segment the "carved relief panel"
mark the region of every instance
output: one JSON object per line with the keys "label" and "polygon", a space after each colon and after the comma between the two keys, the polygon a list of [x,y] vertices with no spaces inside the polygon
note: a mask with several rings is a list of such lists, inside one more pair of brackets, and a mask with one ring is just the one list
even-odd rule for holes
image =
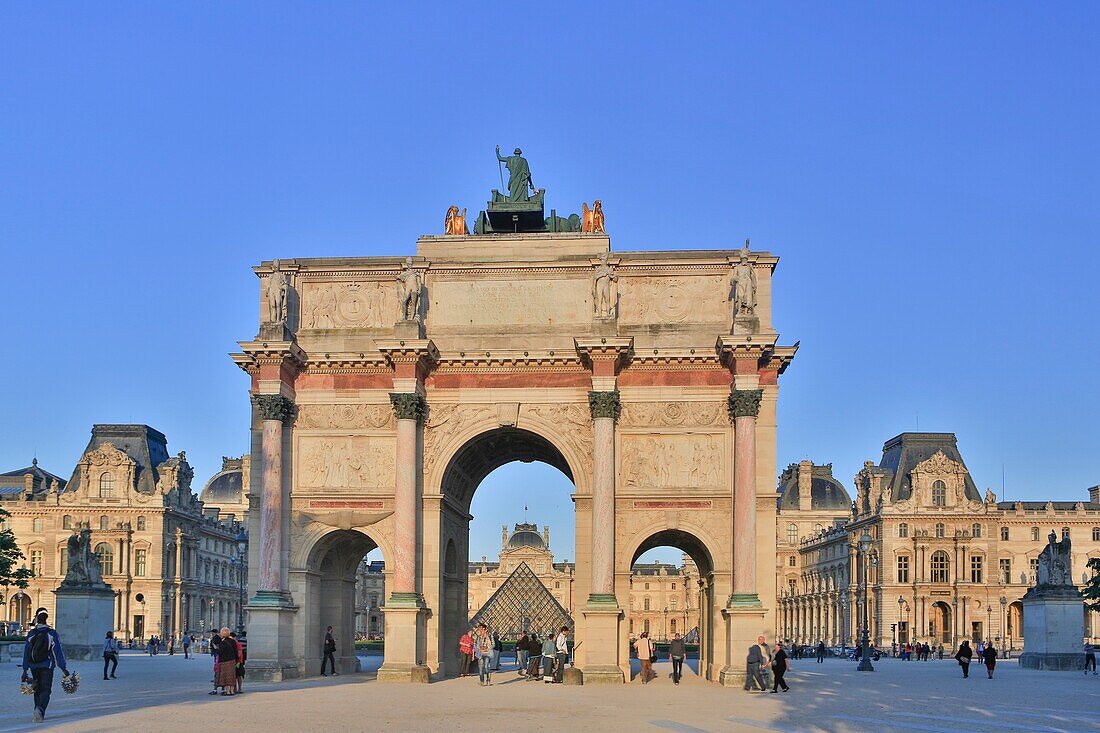
{"label": "carved relief panel", "polygon": [[729,285],[724,275],[709,276],[639,277],[621,277],[620,282],[620,309],[619,322],[626,325],[660,323],[672,324],[692,322],[727,324],[730,320],[728,304]]}
{"label": "carved relief panel", "polygon": [[335,283],[307,282],[302,286],[302,302],[301,325],[304,329],[357,328],[382,328],[392,326],[397,317],[396,283],[376,281],[340,282]]}
{"label": "carved relief panel", "polygon": [[641,488],[668,488],[675,487],[706,488],[723,486],[726,467],[725,435],[720,433],[652,434],[629,434],[624,432],[620,438],[619,463],[619,478],[621,486]]}
{"label": "carved relief panel", "polygon": [[393,409],[389,404],[299,404],[295,426],[301,429],[369,429],[393,428],[395,424]]}
{"label": "carved relief panel", "polygon": [[296,486],[300,489],[323,490],[327,493],[371,489],[394,490],[394,476],[395,438],[388,436],[360,436],[344,437],[322,436],[303,436],[298,441]]}

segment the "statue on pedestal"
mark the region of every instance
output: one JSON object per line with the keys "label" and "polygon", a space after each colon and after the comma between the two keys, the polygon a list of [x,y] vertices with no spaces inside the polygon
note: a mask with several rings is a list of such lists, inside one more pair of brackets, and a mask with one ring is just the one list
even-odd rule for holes
{"label": "statue on pedestal", "polygon": [[601,200],[598,199],[593,202],[593,207],[590,211],[586,202],[582,202],[582,222],[581,231],[589,233],[605,233],[605,223]]}
{"label": "statue on pedestal", "polygon": [[1055,532],[1053,530],[1048,537],[1048,544],[1039,556],[1037,570],[1037,586],[1063,586],[1072,585],[1071,570],[1070,539],[1068,535],[1059,541]]}
{"label": "statue on pedestal", "polygon": [[740,260],[731,273],[730,280],[732,291],[733,312],[734,318],[743,315],[754,316],[757,303],[757,284],[756,275],[749,258],[749,243],[747,239],[745,246],[740,253]]}
{"label": "statue on pedestal", "polygon": [[61,584],[64,587],[87,587],[104,585],[99,560],[91,550],[91,531],[86,527],[70,536],[67,542],[68,568],[66,575]]}
{"label": "statue on pedestal", "polygon": [[500,155],[500,146],[496,145],[496,154],[498,162],[503,162],[509,171],[508,190],[507,202],[520,203],[529,201],[529,189],[534,189],[528,162],[522,156],[521,148],[516,148],[513,155],[505,157]]}
{"label": "statue on pedestal", "polygon": [[400,320],[411,321],[420,321],[420,300],[423,283],[423,277],[421,272],[412,266],[414,260],[410,257],[405,260],[404,268],[396,277],[399,287]]}
{"label": "statue on pedestal", "polygon": [[598,318],[610,319],[616,317],[617,305],[617,282],[618,278],[613,266],[608,263],[609,254],[605,252],[599,255],[599,264],[595,267],[594,280],[594,292],[595,314]]}
{"label": "statue on pedestal", "polygon": [[287,275],[280,270],[279,261],[275,259],[272,265],[272,273],[269,278],[266,294],[266,298],[268,309],[268,323],[286,323],[286,314],[289,285]]}
{"label": "statue on pedestal", "polygon": [[458,206],[452,205],[448,209],[445,220],[445,235],[465,235],[469,234],[466,223],[466,209],[462,209],[460,214]]}

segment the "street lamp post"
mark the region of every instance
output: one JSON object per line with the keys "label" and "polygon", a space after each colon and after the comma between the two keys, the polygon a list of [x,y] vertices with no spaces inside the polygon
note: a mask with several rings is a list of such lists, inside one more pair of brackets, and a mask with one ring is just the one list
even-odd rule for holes
{"label": "street lamp post", "polygon": [[1002,650],[1003,658],[1008,658],[1007,648],[1009,645],[1009,636],[1006,630],[1006,611],[1007,599],[1004,595],[1000,597],[1001,613],[1001,630],[1003,639]]}
{"label": "street lamp post", "polygon": [[842,589],[840,595],[840,604],[843,612],[842,619],[841,639],[842,643],[842,659],[846,657],[847,628],[849,617],[849,601],[846,589]]}
{"label": "street lamp post", "polygon": [[211,629],[215,629],[216,627],[214,615],[215,611],[216,603],[212,598],[209,602],[210,610],[210,621]]}
{"label": "street lamp post", "polygon": [[860,538],[858,545],[859,552],[862,559],[862,591],[862,618],[863,625],[861,639],[862,655],[856,671],[874,671],[870,656],[869,621],[869,563],[872,544],[872,539],[865,528]]}
{"label": "street lamp post", "polygon": [[244,585],[247,561],[247,548],[248,536],[246,531],[243,528],[236,537],[237,548],[238,552],[230,561],[234,566],[238,575],[239,594],[238,603],[237,632],[239,636],[244,635]]}

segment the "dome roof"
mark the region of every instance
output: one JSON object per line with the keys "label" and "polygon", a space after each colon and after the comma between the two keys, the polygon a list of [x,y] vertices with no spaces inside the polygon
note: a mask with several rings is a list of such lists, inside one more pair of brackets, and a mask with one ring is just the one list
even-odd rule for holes
{"label": "dome roof", "polygon": [[547,549],[543,537],[535,531],[529,530],[521,530],[512,534],[508,541],[507,549],[514,549],[528,547],[539,549]]}
{"label": "dome roof", "polygon": [[200,494],[200,500],[209,504],[242,504],[243,473],[241,468],[222,471],[214,475],[206,484]]}
{"label": "dome roof", "polygon": [[[811,500],[811,510],[829,510],[846,513],[851,507],[851,498],[841,483],[832,476],[832,464],[812,465],[809,485]],[[782,474],[779,484],[779,509],[784,512],[797,511],[800,504],[799,500],[801,491],[806,487],[800,486],[799,477],[799,464],[791,464]]]}

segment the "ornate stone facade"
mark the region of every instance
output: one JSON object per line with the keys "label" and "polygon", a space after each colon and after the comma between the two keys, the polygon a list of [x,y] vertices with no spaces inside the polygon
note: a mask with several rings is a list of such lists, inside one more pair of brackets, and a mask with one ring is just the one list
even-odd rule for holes
{"label": "ornate stone facade", "polygon": [[[831,467],[813,466],[808,462],[789,468],[780,481],[780,510],[777,520],[777,585],[781,590],[776,635],[801,643],[853,644],[861,615],[863,563],[855,549],[864,530],[873,538],[873,561],[865,566],[870,576],[869,625],[872,642],[884,648],[895,642],[922,641],[950,648],[964,638],[990,641],[1018,652],[1023,647],[1023,595],[1036,583],[1036,566],[1051,531],[1072,538],[1071,581],[1080,587],[1090,575],[1085,566],[1090,557],[1100,557],[1100,486],[1089,489],[1089,501],[1000,502],[990,489],[982,496],[966,467],[952,433],[905,433],[886,442],[880,463],[867,462],[855,478],[856,501],[846,508],[847,494],[831,476]],[[1100,623],[1081,607],[1088,639],[1100,635]],[[809,478],[818,483],[808,501]]]}
{"label": "ornate stone facade", "polygon": [[4,608],[7,620],[25,624],[38,606],[55,611],[55,593],[66,573],[68,538],[84,526],[91,530],[91,545],[100,560],[104,580],[115,592],[115,634],[121,639],[178,636],[183,633],[199,634],[213,626],[236,627],[239,608],[237,537],[244,526],[231,519],[222,519],[217,510],[205,506],[191,491],[192,472],[183,453],[170,457],[164,435],[145,425],[95,425],[88,445],[68,482],[33,466],[0,475],[0,506],[11,513],[9,522],[34,577],[27,591],[11,593]]}
{"label": "ornate stone facade", "polygon": [[[337,628],[339,666],[354,667],[355,573],[362,556],[379,547],[386,561],[386,659],[378,676],[384,680],[422,680],[456,673],[455,646],[468,617],[475,564],[468,559],[469,504],[485,475],[510,461],[542,461],[559,469],[575,484],[576,532],[571,588],[578,653],[576,664],[586,683],[621,682],[629,675],[629,604],[632,564],[649,547],[679,546],[697,565],[696,602],[704,638],[703,677],[736,686],[745,669],[738,651],[774,624],[775,596],[772,567],[777,379],[796,350],[779,345],[771,314],[773,255],[745,250],[611,252],[609,237],[596,233],[522,233],[419,238],[416,256],[282,260],[278,267],[289,282],[286,330],[279,339],[261,328],[232,358],[249,374],[252,395],[282,397],[295,407],[272,417],[258,404],[253,423],[250,527],[254,537],[249,669],[260,678],[281,679],[312,673],[321,666],[315,640],[325,624]],[[753,291],[742,290],[735,310],[730,275],[736,265]],[[261,283],[272,277],[274,262],[256,267]]]}

